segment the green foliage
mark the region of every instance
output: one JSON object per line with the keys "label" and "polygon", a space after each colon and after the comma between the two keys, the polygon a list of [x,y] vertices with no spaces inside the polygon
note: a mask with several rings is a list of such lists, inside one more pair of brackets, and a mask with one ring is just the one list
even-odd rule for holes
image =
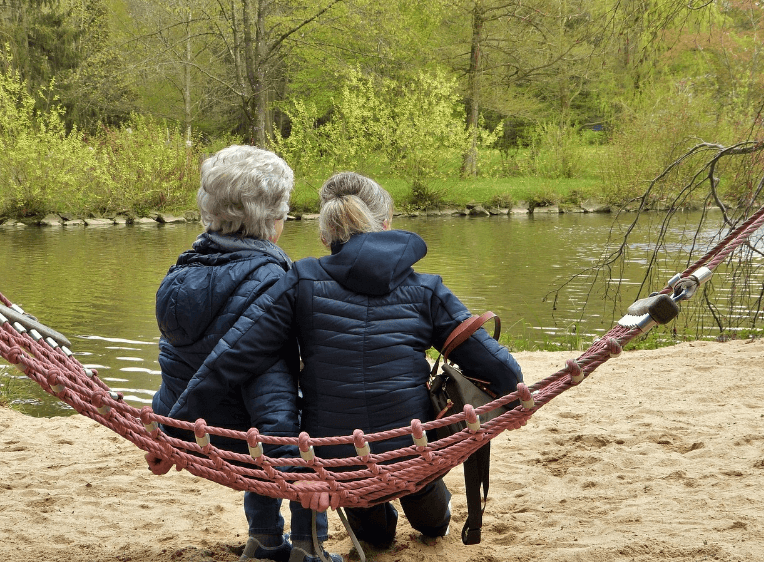
{"label": "green foliage", "polygon": [[[50,210],[54,199],[69,200],[69,192],[83,188],[78,182],[73,168],[87,163],[87,154],[82,153],[82,148],[76,133],[68,136],[64,129],[61,108],[52,104],[44,114],[35,110],[35,97],[27,92],[26,84],[15,70],[9,69],[0,75],[0,149],[4,155],[0,162],[0,188],[2,208],[17,215],[25,216],[45,213]],[[38,95],[44,98],[46,91],[42,90]]]}
{"label": "green foliage", "polygon": [[[67,213],[89,212],[106,213],[128,209],[144,211],[154,208],[188,209],[198,182],[198,159],[181,132],[145,117],[134,116],[128,126],[112,130],[105,128],[97,135],[86,138],[76,128],[67,133],[63,118],[63,110],[53,101],[44,112],[35,109],[35,97],[27,92],[26,85],[17,72],[9,68],[0,74],[0,148],[4,156],[0,160],[0,212],[17,216],[39,216],[50,212]],[[38,97],[45,97],[48,89],[38,92]]]}
{"label": "green foliage", "polygon": [[126,126],[115,129],[105,129],[98,137],[98,151],[102,156],[109,172],[108,187],[98,202],[101,206],[101,212],[132,207],[141,214],[153,209],[182,209],[189,206],[189,193],[194,193],[198,185],[199,158],[187,144],[183,132],[176,127],[172,127],[145,117],[134,115]]}
{"label": "green foliage", "polygon": [[[464,116],[456,91],[456,83],[441,72],[427,73],[421,72],[412,80],[404,84],[390,79],[363,75],[356,70],[347,74],[339,99],[335,100],[329,121],[320,125],[315,105],[296,100],[284,109],[291,119],[292,127],[288,138],[277,136],[276,146],[278,151],[303,174],[314,175],[327,170],[351,169],[368,174],[372,168],[387,170],[410,181],[413,204],[424,206],[438,202],[439,196],[429,185],[430,180],[455,174],[457,169],[455,165],[468,146],[468,135],[463,126]],[[485,136],[490,141],[493,137],[489,134]]]}
{"label": "green foliage", "polygon": [[[624,117],[613,133],[607,151],[603,154],[602,165],[605,198],[610,204],[621,205],[637,201],[646,189],[649,181],[656,177],[689,148],[705,139],[712,139],[716,142],[725,142],[731,135],[729,124],[718,120],[713,99],[709,95],[677,85],[673,86],[656,87],[635,98],[633,108],[628,118]],[[652,191],[646,204],[650,206],[669,200],[682,189],[688,179],[678,172],[665,177],[661,183]],[[687,170],[693,170],[694,166],[688,166]]]}
{"label": "green foliage", "polygon": [[531,174],[551,178],[566,178],[579,177],[584,170],[585,161],[582,157],[586,152],[588,148],[587,138],[574,127],[547,122],[538,124],[531,135],[529,165]]}

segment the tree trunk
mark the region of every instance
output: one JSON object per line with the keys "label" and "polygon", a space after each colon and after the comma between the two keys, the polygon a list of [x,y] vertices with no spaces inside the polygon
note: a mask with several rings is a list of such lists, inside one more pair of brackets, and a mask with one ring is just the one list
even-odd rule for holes
{"label": "tree trunk", "polygon": [[478,171],[477,154],[479,114],[481,57],[481,47],[484,22],[484,14],[481,0],[476,0],[473,9],[471,52],[468,74],[468,90],[466,120],[466,126],[470,134],[470,144],[463,158],[462,171],[462,177],[475,177]]}
{"label": "tree trunk", "polygon": [[251,135],[250,141],[254,144],[259,144],[256,114],[257,109],[258,75],[256,71],[258,66],[257,53],[255,49],[255,40],[252,33],[252,24],[253,20],[252,13],[252,0],[243,0],[243,14],[242,23],[244,39],[244,62],[249,88],[249,94],[244,102],[244,110],[247,117]]}
{"label": "tree trunk", "polygon": [[268,118],[269,108],[268,84],[265,60],[267,56],[266,32],[265,28],[266,22],[265,5],[267,0],[258,0],[258,9],[256,26],[255,49],[256,61],[254,91],[256,103],[256,145],[262,148],[269,148],[271,137]]}
{"label": "tree trunk", "polygon": [[192,111],[191,88],[192,43],[191,38],[191,11],[189,8],[187,12],[186,39],[186,48],[185,57],[186,61],[184,72],[184,89],[183,93],[184,101],[184,116],[186,132],[186,144],[190,147],[192,140]]}

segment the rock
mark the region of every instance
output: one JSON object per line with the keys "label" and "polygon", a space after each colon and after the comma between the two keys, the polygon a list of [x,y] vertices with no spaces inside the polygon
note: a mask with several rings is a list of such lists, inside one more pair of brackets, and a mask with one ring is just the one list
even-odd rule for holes
{"label": "rock", "polygon": [[92,227],[113,226],[115,222],[111,219],[99,218],[85,218],[84,221],[85,226]]}
{"label": "rock", "polygon": [[471,216],[482,216],[486,217],[491,215],[485,208],[480,205],[475,205],[468,209],[468,214]]}
{"label": "rock", "polygon": [[579,206],[569,203],[564,204],[560,204],[559,209],[560,213],[585,213],[585,210]]}
{"label": "rock", "polygon": [[156,218],[157,222],[164,224],[170,224],[187,223],[185,217],[179,217],[171,215],[166,215],[159,213]]}
{"label": "rock", "polygon": [[533,212],[535,214],[560,214],[560,208],[556,205],[550,205],[546,206],[540,206],[534,207]]}
{"label": "rock", "polygon": [[580,207],[587,213],[606,213],[611,211],[610,207],[604,203],[596,199],[587,199],[580,204]]}
{"label": "rock", "polygon": [[40,226],[62,226],[63,221],[59,215],[54,214],[47,215],[39,222]]}
{"label": "rock", "polygon": [[199,212],[197,211],[186,211],[184,214],[184,218],[185,218],[187,222],[201,222],[201,217]]}

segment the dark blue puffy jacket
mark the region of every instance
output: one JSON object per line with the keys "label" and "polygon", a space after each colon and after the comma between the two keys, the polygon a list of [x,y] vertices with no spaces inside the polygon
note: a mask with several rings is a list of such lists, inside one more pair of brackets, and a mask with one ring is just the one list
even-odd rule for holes
{"label": "dark blue puffy jacket", "polygon": [[[411,266],[427,254],[425,242],[416,234],[395,230],[355,235],[345,244],[332,246],[332,254],[319,259],[307,258],[296,262],[292,270],[249,308],[203,364],[176,405],[176,412],[194,411],[201,407],[210,407],[218,397],[212,395],[229,372],[239,372],[243,380],[270,367],[279,358],[279,349],[290,336],[290,325],[298,337],[304,368],[299,379],[304,398],[302,428],[314,437],[350,435],[357,427],[368,433],[409,425],[413,417],[427,422],[433,415],[426,385],[430,368],[424,352],[432,346],[440,350],[449,334],[471,314],[455,295],[445,287],[440,276],[416,273]],[[449,355],[467,374],[491,382],[491,389],[501,395],[515,390],[522,378],[521,369],[505,347],[498,344],[483,328]],[[374,453],[412,445],[410,435],[399,439],[370,444]],[[354,456],[353,446],[324,448],[319,454],[325,457]]]}
{"label": "dark blue puffy jacket", "polygon": [[[161,386],[154,396],[152,405],[155,413],[168,416],[191,379],[220,340],[260,295],[282,277],[291,266],[291,261],[279,247],[267,241],[205,232],[197,238],[192,249],[181,254],[160,285],[156,297],[156,315],[161,334],[159,359],[162,375]],[[256,426],[262,433],[280,436],[297,435],[296,374],[299,368],[299,357],[295,343],[288,342],[270,366],[259,373],[220,373],[216,388],[209,390],[215,397],[215,408],[188,409],[178,418],[188,421],[204,418],[208,425],[244,431]],[[213,436],[213,444],[246,453],[246,443]],[[174,434],[191,440],[191,435],[168,428]]]}

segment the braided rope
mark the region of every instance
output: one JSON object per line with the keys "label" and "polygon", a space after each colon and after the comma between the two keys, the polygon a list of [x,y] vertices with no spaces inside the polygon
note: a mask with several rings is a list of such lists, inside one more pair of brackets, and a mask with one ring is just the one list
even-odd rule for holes
{"label": "braided rope", "polygon": [[[71,351],[48,338],[36,338],[22,327],[5,319],[0,327],[0,354],[45,390],[84,415],[124,437],[141,449],[171,461],[177,468],[237,490],[247,490],[268,496],[299,501],[307,492],[329,492],[331,507],[368,507],[414,492],[458,465],[488,441],[504,431],[521,428],[538,409],[563,392],[581,383],[599,366],[621,353],[623,346],[644,332],[641,328],[616,325],[604,336],[596,341],[578,358],[568,360],[562,369],[530,386],[520,383],[516,391],[478,408],[466,405],[463,412],[424,423],[415,419],[410,426],[366,435],[359,429],[349,436],[313,438],[304,432],[298,437],[277,437],[260,434],[255,428],[243,432],[208,426],[202,419],[192,423],[155,415],[149,406],[138,409],[125,403],[121,394],[112,392],[94,370],[86,369],[73,357]],[[713,269],[764,223],[763,207],[681,275],[685,278],[702,265]],[[462,421],[475,424],[477,416],[518,400],[521,404],[483,424],[476,430],[469,429],[429,443],[424,432]],[[381,454],[369,454],[368,443],[399,437],[411,434],[413,445]],[[314,446],[353,444],[358,456],[326,459],[313,455]],[[222,450],[210,444],[210,434],[246,441],[251,455]],[[300,458],[270,458],[262,453],[262,444],[295,445],[300,449]],[[171,437],[159,429],[159,424],[193,432],[197,443]],[[303,467],[311,470],[296,472],[280,471],[277,467]],[[0,292],[0,301],[11,307],[11,302]]]}

